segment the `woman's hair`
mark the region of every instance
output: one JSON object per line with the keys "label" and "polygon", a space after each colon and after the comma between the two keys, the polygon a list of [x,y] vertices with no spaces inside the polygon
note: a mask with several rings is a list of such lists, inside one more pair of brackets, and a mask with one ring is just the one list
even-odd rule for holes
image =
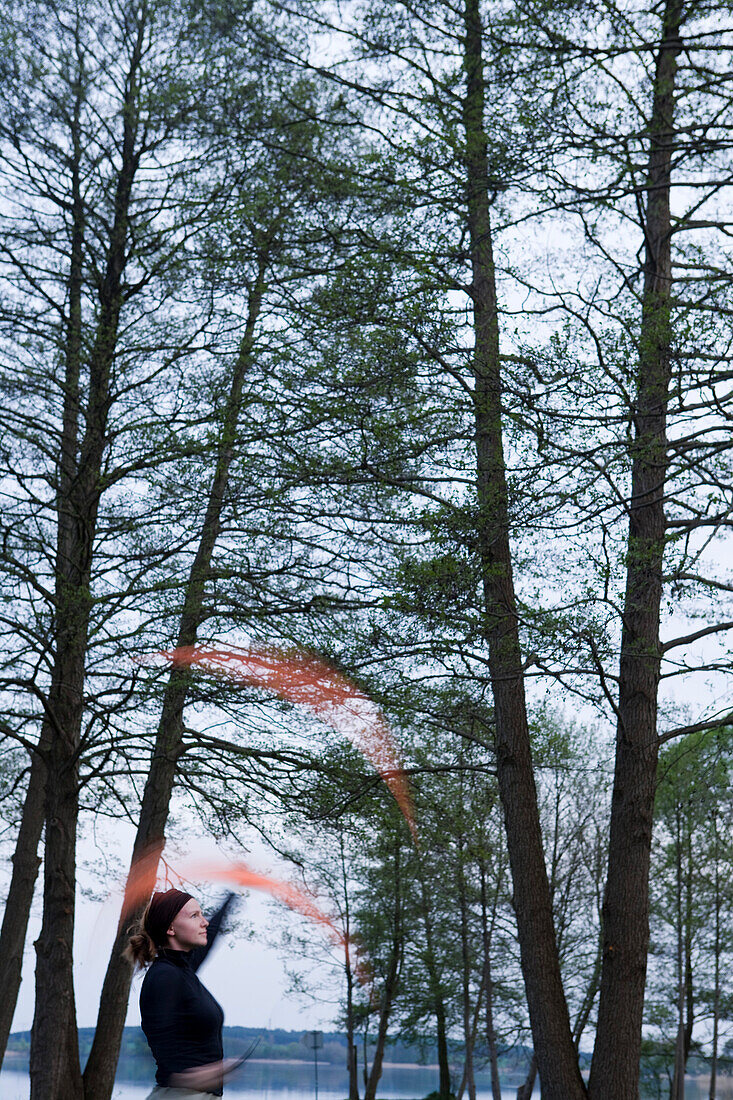
{"label": "woman's hair", "polygon": [[150,902],[139,919],[128,930],[129,940],[123,951],[123,955],[134,967],[143,968],[157,956],[157,948],[145,927],[150,907]]}

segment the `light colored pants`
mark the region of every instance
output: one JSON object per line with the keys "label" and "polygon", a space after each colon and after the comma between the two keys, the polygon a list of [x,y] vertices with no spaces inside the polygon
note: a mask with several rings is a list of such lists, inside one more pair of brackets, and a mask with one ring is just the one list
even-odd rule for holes
{"label": "light colored pants", "polygon": [[185,1088],[169,1087],[156,1086],[146,1100],[222,1100],[211,1093],[198,1091]]}

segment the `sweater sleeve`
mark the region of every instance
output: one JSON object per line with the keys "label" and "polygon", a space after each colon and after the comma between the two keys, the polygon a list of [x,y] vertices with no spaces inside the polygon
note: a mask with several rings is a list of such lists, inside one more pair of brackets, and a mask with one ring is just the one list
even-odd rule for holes
{"label": "sweater sleeve", "polygon": [[170,1075],[189,1067],[181,1065],[181,1045],[180,1041],[181,1021],[180,1016],[184,990],[181,972],[172,966],[164,966],[146,976],[140,996],[141,1024],[158,1067],[157,1081],[166,1086]]}
{"label": "sweater sleeve", "polygon": [[195,948],[191,953],[191,965],[196,972],[206,958],[221,930],[222,923],[236,895],[232,892],[228,892],[223,902],[210,919],[207,931],[207,943],[205,947]]}

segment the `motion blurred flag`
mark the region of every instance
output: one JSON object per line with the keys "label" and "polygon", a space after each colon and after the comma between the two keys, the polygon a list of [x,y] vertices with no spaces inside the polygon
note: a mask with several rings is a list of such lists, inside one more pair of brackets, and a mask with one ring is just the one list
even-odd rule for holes
{"label": "motion blurred flag", "polygon": [[187,646],[160,653],[176,667],[199,668],[206,672],[270,691],[284,699],[307,708],[328,726],[345,736],[367,758],[382,777],[398,804],[416,842],[417,834],[408,786],[388,724],[379,707],[347,678],[321,659],[302,651],[286,652],[273,648],[240,649],[219,647]]}

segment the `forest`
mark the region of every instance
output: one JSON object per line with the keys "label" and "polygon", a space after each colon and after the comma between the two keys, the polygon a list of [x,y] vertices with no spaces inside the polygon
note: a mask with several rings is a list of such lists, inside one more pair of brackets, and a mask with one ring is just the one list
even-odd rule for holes
{"label": "forest", "polygon": [[[166,848],[194,829],[234,853],[264,839],[343,932],[344,952],[308,926],[285,933],[300,988],[324,965],[341,984],[332,1025],[346,1032],[351,1100],[375,1100],[389,1042],[436,1049],[437,1100],[476,1099],[476,1070],[488,1065],[499,1100],[502,1058],[526,1048],[525,1100],[540,1086],[543,1100],[682,1100],[686,1068],[704,1066],[709,1100],[716,1100],[733,1055],[733,783],[732,607],[733,6],[720,0],[233,0],[0,0],[0,738],[1,837],[7,863],[0,945],[0,1052],[8,1045],[21,977],[36,987],[30,1054],[31,1100],[111,1100],[132,974],[122,952],[143,866],[149,888],[176,870]],[[398,750],[414,808],[414,835],[380,776],[347,738],[288,697],[170,659],[175,649],[225,646],[321,659],[379,708]],[[133,827],[129,889],[101,989],[95,1036],[81,1061],[73,980],[78,844],[95,822]],[[26,942],[32,905],[43,910],[34,950]],[[369,1073],[357,1074],[355,1047],[369,1048]]]}

